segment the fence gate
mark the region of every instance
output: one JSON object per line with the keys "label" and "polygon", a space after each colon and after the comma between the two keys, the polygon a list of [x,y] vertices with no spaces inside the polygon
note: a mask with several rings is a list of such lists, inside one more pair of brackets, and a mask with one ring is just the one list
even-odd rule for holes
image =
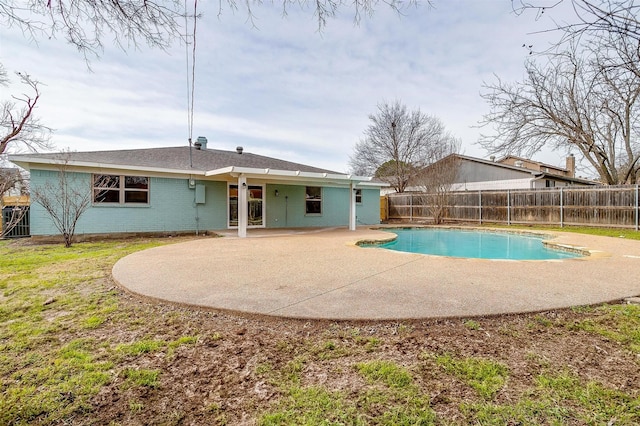
{"label": "fence gate", "polygon": [[[29,216],[30,218],[29,206],[7,206],[2,209],[2,229],[8,226],[13,228],[5,235],[5,238],[15,238],[30,237],[30,229]],[[15,223],[16,218],[20,219]]]}

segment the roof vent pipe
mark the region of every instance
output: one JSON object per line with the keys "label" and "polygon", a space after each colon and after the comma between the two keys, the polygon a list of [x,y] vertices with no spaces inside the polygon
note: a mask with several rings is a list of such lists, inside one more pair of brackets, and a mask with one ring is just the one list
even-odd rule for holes
{"label": "roof vent pipe", "polygon": [[199,144],[202,150],[206,150],[207,148],[207,138],[203,136],[198,136],[197,140],[195,144],[196,146]]}
{"label": "roof vent pipe", "polygon": [[242,154],[243,152],[243,148],[242,146],[238,146],[236,147],[236,151],[238,154]]}

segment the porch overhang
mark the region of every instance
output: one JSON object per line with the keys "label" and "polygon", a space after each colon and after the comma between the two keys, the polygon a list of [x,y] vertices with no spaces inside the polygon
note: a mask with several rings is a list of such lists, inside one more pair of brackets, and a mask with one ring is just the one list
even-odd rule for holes
{"label": "porch overhang", "polygon": [[[296,171],[265,168],[252,168],[231,166],[205,172],[205,177],[222,176],[227,176],[238,180],[238,188],[246,188],[248,179],[258,179],[264,181],[287,182],[299,184],[308,184],[340,186],[349,188],[349,221],[348,219],[349,229],[355,231],[356,227],[356,200],[355,191],[358,186],[383,186],[378,183],[372,183],[372,178],[347,174],[325,173]],[[239,204],[238,215],[238,236],[242,238],[247,236],[247,212],[245,208],[246,198],[244,191],[240,191],[238,199]]]}
{"label": "porch overhang", "polygon": [[[237,178],[240,176],[251,178],[266,179],[276,181],[285,181],[300,183],[316,183],[333,184],[343,186],[348,186],[354,183],[358,184],[371,183],[372,177],[359,176],[348,174],[326,173],[310,172],[272,169],[268,168],[253,168],[230,166],[228,167],[206,171],[204,177],[223,176],[228,176],[232,178]],[[383,186],[385,184],[375,183],[367,186]]]}

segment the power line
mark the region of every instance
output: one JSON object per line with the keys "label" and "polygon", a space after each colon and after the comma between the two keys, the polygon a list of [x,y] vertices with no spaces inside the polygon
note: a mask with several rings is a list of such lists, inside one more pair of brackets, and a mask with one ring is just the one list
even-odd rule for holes
{"label": "power line", "polygon": [[[193,127],[194,111],[195,83],[196,49],[197,14],[197,0],[194,0],[193,13],[193,31],[191,36],[193,44],[191,54],[191,59],[189,56],[189,34],[185,35],[186,74],[187,92],[188,135],[190,167],[193,167],[192,150]],[[188,30],[188,23],[187,0],[185,0],[185,30]]]}

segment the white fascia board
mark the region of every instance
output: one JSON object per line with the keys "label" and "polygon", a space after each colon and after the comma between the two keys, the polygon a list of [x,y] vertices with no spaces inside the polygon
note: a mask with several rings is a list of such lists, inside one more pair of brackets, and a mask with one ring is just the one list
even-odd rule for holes
{"label": "white fascia board", "polygon": [[67,161],[58,159],[42,158],[35,158],[27,156],[14,155],[9,157],[10,161],[26,169],[35,168],[31,165],[39,165],[56,166],[65,165],[72,168],[80,168],[103,169],[118,170],[137,171],[158,173],[171,174],[204,175],[204,171],[189,169],[184,170],[180,169],[173,169],[158,167],[154,167],[127,165],[104,163],[76,161],[71,160]]}
{"label": "white fascia board", "polygon": [[311,180],[348,182],[355,181],[359,182],[370,181],[372,177],[364,177],[342,174],[315,172],[308,172],[285,170],[281,170],[265,168],[258,168],[238,167],[233,166],[205,172],[205,176],[212,176],[225,174],[244,175],[248,177],[254,176],[267,177],[286,180]]}
{"label": "white fascia board", "polygon": [[224,168],[207,171],[204,172],[204,176],[212,176],[224,174],[229,174],[234,172],[234,167],[226,167]]}
{"label": "white fascia board", "polygon": [[375,187],[388,187],[392,186],[388,183],[384,182],[360,182],[359,181],[358,186]]}

